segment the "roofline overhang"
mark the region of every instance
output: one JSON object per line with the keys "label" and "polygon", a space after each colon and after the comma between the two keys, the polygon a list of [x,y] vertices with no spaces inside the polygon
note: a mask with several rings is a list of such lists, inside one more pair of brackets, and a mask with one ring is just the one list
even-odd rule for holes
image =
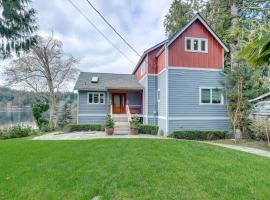
{"label": "roofline overhang", "polygon": [[168,42],[168,39],[167,39],[163,41],[150,48],[145,51],[144,52],[137,64],[134,69],[132,73],[133,74],[134,74],[140,65],[142,61],[143,61],[147,54],[158,48],[163,45],[167,42]]}

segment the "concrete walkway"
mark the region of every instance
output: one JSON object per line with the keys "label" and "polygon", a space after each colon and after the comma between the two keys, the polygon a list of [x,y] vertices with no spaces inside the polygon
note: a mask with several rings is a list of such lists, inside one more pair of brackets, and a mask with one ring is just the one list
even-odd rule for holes
{"label": "concrete walkway", "polygon": [[234,145],[227,144],[223,144],[211,142],[203,142],[205,143],[218,146],[227,148],[236,150],[240,151],[254,154],[270,158],[270,152],[268,151],[263,150],[249,147]]}
{"label": "concrete walkway", "polygon": [[82,132],[62,133],[56,133],[58,132],[50,133],[40,136],[32,138],[34,139],[32,140],[82,140],[101,139],[121,138],[142,138],[161,139],[170,139],[170,138],[152,135],[148,135],[144,134],[137,135],[121,134],[117,135],[117,134],[110,136],[106,135],[106,133],[104,132],[95,131],[91,132]]}

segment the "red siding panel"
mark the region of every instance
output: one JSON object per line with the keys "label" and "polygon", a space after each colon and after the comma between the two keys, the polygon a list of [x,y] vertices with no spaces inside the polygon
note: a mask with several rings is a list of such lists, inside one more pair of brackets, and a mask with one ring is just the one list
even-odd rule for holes
{"label": "red siding panel", "polygon": [[[218,69],[223,67],[222,58],[223,54],[222,53],[222,47],[215,39],[199,20],[196,20],[193,24],[174,41],[169,47],[169,66],[191,67],[198,68],[211,68]],[[208,38],[208,53],[190,52],[185,51],[185,37]]]}
{"label": "red siding panel", "polygon": [[157,57],[157,74],[165,68],[165,50],[163,50],[161,54]]}
{"label": "red siding panel", "polygon": [[156,56],[158,52],[159,52],[162,47],[162,46],[148,53],[148,73],[153,74],[155,74],[157,70]]}

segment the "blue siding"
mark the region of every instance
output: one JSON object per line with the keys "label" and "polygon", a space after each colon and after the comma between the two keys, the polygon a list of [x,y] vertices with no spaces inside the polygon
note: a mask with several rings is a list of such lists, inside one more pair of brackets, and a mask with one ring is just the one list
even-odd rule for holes
{"label": "blue siding", "polygon": [[[148,95],[148,86],[147,88],[148,84],[148,76],[146,76],[140,83],[143,87],[144,88],[143,93],[143,114],[146,115],[147,115],[147,111],[146,113],[147,109]],[[144,118],[144,123],[147,123],[147,119]]]}
{"label": "blue siding", "polygon": [[107,92],[103,92],[105,93],[105,100],[106,98],[105,104],[88,104],[87,100],[87,96],[88,92],[86,91],[79,91],[79,105],[78,114],[107,114],[108,112],[108,98]]}
{"label": "blue siding", "polygon": [[157,81],[157,90],[160,89],[160,100],[161,101],[157,102],[158,111],[158,115],[161,116],[166,117],[166,88],[167,90],[166,84],[167,70],[163,72],[159,75],[158,74]]}
{"label": "blue siding", "polygon": [[105,123],[105,120],[106,116],[78,116],[78,124],[101,124]]}
{"label": "blue siding", "polygon": [[148,97],[148,115],[152,116],[157,114],[156,93],[156,76],[148,76],[148,95],[147,93]]}
{"label": "blue siding", "polygon": [[176,69],[169,69],[169,80],[168,84],[169,90],[169,117],[204,117],[202,116],[211,117],[223,117],[227,116],[227,111],[225,105],[199,105],[199,87],[223,87],[221,83],[223,76],[221,72],[217,71],[194,70]]}
{"label": "blue siding", "polygon": [[169,133],[170,133],[177,130],[228,130],[229,128],[229,121],[227,120],[170,120],[169,123]]}
{"label": "blue siding", "polygon": [[[175,130],[197,129],[206,130],[228,130],[229,126],[229,119],[215,119],[215,117],[219,118],[222,117],[226,118],[228,115],[226,105],[199,105],[200,95],[200,87],[216,87],[218,88],[223,87],[221,81],[224,77],[222,72],[216,71],[194,70],[178,69],[168,69],[169,76],[168,81],[168,97],[169,117],[182,117],[180,118],[191,117],[195,120],[169,120],[169,125],[168,129],[169,133]],[[199,118],[205,118],[202,120]],[[195,119],[197,116],[198,120]]]}

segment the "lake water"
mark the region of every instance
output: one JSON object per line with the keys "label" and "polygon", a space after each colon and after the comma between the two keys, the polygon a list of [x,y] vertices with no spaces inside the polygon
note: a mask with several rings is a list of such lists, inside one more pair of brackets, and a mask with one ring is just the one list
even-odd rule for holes
{"label": "lake water", "polygon": [[0,110],[0,128],[4,128],[9,127],[13,125],[18,124],[25,126],[30,126],[34,128],[36,127],[35,121],[31,111],[30,109],[28,110],[10,111]]}

